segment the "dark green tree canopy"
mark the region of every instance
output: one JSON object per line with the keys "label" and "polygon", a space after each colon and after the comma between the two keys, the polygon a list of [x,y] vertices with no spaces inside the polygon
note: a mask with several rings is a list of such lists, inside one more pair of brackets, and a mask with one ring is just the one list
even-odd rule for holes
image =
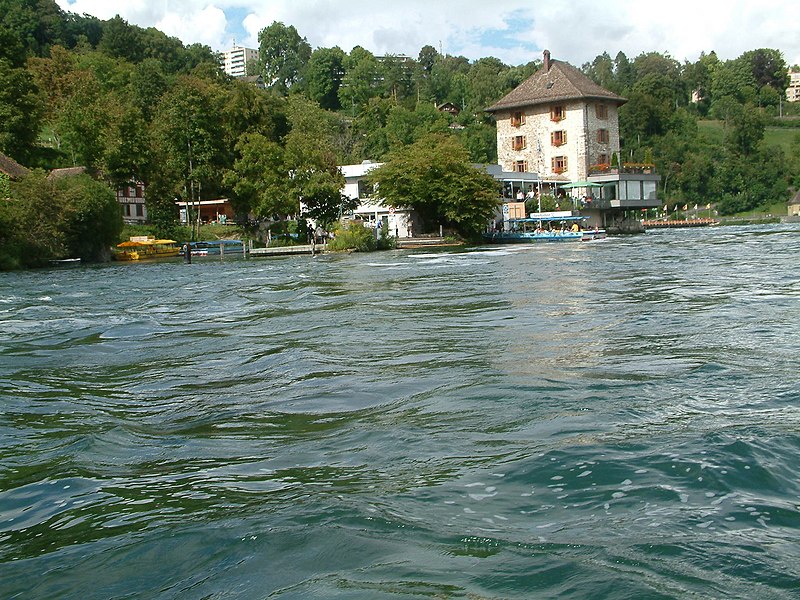
{"label": "dark green tree canopy", "polygon": [[300,36],[295,27],[291,25],[287,26],[280,22],[275,22],[259,32],[259,64],[264,78],[268,85],[277,91],[284,94],[296,83],[301,80],[304,71],[312,53],[311,48],[306,39]]}
{"label": "dark green tree canopy", "polygon": [[340,109],[339,91],[345,71],[344,66],[346,55],[340,48],[335,47],[330,49],[322,48],[316,50],[312,53],[305,71],[305,83],[308,95],[310,99],[320,104],[323,109],[336,110]]}
{"label": "dark green tree canopy", "polygon": [[376,187],[378,194],[387,205],[397,207],[412,207],[422,217],[426,229],[434,229],[441,225],[452,228],[465,237],[472,238],[478,237],[499,204],[499,192],[497,182],[487,173],[472,166],[467,150],[452,136],[445,134],[430,134],[407,146],[390,153],[384,164],[369,174],[368,182]]}

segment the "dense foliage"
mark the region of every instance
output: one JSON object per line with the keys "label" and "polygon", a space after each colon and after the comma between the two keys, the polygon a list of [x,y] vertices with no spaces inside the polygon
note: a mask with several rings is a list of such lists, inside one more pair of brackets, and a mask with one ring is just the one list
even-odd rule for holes
{"label": "dense foliage", "polygon": [[123,225],[115,195],[107,186],[85,175],[60,179],[48,179],[43,172],[35,172],[20,181],[10,185],[11,198],[0,199],[0,269],[46,265],[51,260],[66,257],[77,257],[91,261],[106,258],[112,245],[116,243]]}
{"label": "dense foliage", "polygon": [[[375,55],[363,48],[312,48],[293,26],[275,22],[260,32],[258,70],[269,86],[264,91],[222,74],[218,57],[207,46],[187,46],[157,30],[137,27],[118,17],[105,21],[62,11],[53,0],[0,0],[0,150],[29,167],[48,169],[81,165],[101,174],[111,188],[134,179],[146,184],[148,211],[156,231],[166,236],[176,227],[176,200],[230,197],[238,213],[268,219],[296,214],[301,201],[316,218],[330,223],[351,208],[339,192],[342,181],[335,165],[416,157],[420,163],[423,143],[448,144],[461,161],[496,163],[496,127],[484,109],[537,70],[539,60],[511,67],[492,57],[472,61],[424,46],[416,57]],[[643,162],[652,156],[662,176],[661,196],[668,201],[718,202],[720,211],[731,212],[786,198],[788,185],[800,185],[800,139],[782,152],[764,144],[765,127],[798,123],[778,116],[799,109],[782,101],[788,77],[785,61],[777,49],[755,49],[733,60],[720,61],[713,51],[683,65],[666,54],[651,52],[630,59],[622,53],[601,55],[581,67],[595,81],[630,100],[621,108],[622,161]],[[481,209],[458,207],[432,191],[428,196],[445,203],[437,208],[414,199],[430,223],[443,221],[469,234]],[[446,185],[462,195],[473,193],[472,171],[455,168]],[[698,134],[698,120],[714,118],[723,125],[723,139],[711,140]],[[455,106],[457,115],[437,110],[444,102]]]}
{"label": "dense foliage", "polygon": [[440,226],[452,229],[466,238],[478,237],[498,206],[500,194],[496,180],[486,172],[472,166],[467,151],[459,141],[450,136],[439,134],[432,134],[390,154],[383,165],[371,171],[368,177],[369,183],[375,186],[384,202],[390,206],[400,207],[411,206],[421,218],[424,230],[436,229]]}

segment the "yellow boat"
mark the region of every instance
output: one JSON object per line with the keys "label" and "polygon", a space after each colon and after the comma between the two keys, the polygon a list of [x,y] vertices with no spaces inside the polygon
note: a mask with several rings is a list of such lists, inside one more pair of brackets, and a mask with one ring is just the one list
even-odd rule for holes
{"label": "yellow boat", "polygon": [[131,261],[178,256],[180,251],[176,241],[165,239],[156,239],[150,236],[135,236],[126,241],[118,244],[113,254],[114,260],[127,261]]}

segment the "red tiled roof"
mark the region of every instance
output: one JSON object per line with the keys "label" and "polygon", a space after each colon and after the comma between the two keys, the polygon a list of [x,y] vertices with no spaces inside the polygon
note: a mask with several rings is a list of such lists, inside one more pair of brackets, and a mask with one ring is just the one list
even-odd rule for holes
{"label": "red tiled roof", "polygon": [[563,101],[586,99],[595,99],[611,101],[621,105],[625,103],[626,99],[605,89],[591,80],[579,70],[568,63],[555,60],[551,60],[549,70],[542,68],[493,105],[485,109],[488,112],[497,112],[541,104]]}

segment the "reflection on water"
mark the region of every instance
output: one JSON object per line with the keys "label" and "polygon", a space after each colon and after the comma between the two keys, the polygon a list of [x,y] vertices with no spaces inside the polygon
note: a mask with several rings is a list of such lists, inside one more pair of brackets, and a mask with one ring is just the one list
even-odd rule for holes
{"label": "reflection on water", "polygon": [[795,461],[800,445],[796,364],[800,315],[800,229],[784,225],[656,232],[586,244],[244,260],[233,258],[0,274],[0,437],[0,586],[4,597],[527,597],[739,597],[792,598],[800,572],[800,472]]}

